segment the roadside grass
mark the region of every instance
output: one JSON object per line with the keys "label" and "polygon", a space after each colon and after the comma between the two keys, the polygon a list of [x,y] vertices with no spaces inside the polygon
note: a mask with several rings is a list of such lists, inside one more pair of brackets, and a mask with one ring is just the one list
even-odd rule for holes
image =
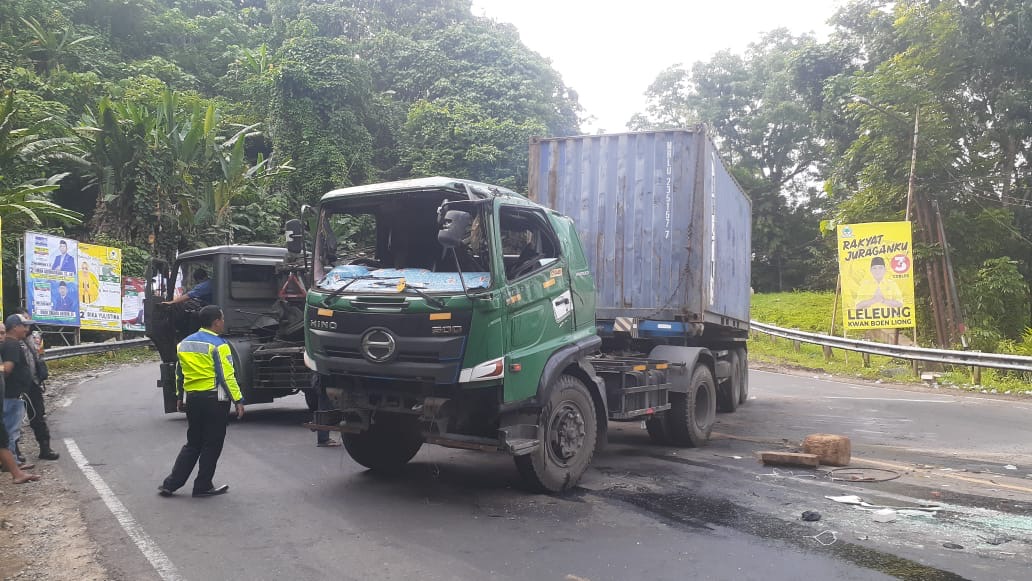
{"label": "roadside grass", "polygon": [[[865,367],[862,354],[838,349],[832,350],[831,358],[826,360],[822,346],[804,343],[797,344],[785,339],[775,338],[753,331],[749,347],[750,359],[757,363],[794,368],[839,376],[899,383],[921,383],[920,377],[914,375],[911,361],[870,355],[870,367]],[[759,293],[752,297],[751,317],[755,320],[781,327],[826,334],[830,327],[835,294],[830,292]],[[943,386],[984,393],[1032,394],[1032,374],[981,369],[981,384],[974,384],[973,369],[965,367],[944,368],[940,365],[921,362],[921,371],[942,374],[937,383]]]}
{"label": "roadside grass", "polygon": [[148,347],[140,347],[104,353],[92,354],[66,358],[47,362],[48,370],[52,378],[62,378],[105,367],[110,365],[142,362],[156,360],[157,352]]}

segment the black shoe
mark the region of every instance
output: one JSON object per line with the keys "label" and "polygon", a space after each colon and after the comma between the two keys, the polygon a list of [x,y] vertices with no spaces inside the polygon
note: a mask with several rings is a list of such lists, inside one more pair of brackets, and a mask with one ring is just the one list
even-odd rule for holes
{"label": "black shoe", "polygon": [[60,454],[48,447],[46,448],[42,448],[38,454],[38,458],[42,460],[59,460]]}
{"label": "black shoe", "polygon": [[197,491],[195,490],[192,494],[193,497],[206,497],[215,496],[227,493],[229,489],[229,484],[225,484],[220,486],[211,488],[211,489],[204,491]]}
{"label": "black shoe", "polygon": [[160,496],[165,497],[169,497],[173,496],[173,491],[163,485],[158,487],[158,492]]}

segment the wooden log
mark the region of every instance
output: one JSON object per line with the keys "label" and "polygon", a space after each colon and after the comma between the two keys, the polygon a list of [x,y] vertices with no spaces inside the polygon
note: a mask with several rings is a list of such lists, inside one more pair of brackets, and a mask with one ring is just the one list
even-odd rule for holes
{"label": "wooden log", "polygon": [[802,448],[805,453],[817,455],[822,465],[839,466],[848,466],[851,459],[851,443],[848,437],[830,434],[813,434],[806,437],[803,441]]}
{"label": "wooden log", "polygon": [[811,468],[815,468],[819,466],[819,460],[818,456],[814,454],[796,453],[773,451],[758,452],[761,462],[766,465],[780,465],[799,466]]}

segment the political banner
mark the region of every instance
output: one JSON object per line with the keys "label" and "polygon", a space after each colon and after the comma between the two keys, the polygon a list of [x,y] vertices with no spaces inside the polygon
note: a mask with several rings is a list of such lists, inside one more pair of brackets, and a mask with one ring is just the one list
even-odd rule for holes
{"label": "political banner", "polygon": [[26,232],[24,241],[26,300],[30,317],[38,323],[61,326],[79,326],[80,319],[76,262],[78,242],[74,240],[32,232]]}
{"label": "political banner", "polygon": [[144,316],[144,301],[146,289],[146,279],[134,277],[123,277],[122,317],[122,329],[128,331],[145,331]]}
{"label": "political banner", "polygon": [[845,330],[858,330],[914,327],[916,323],[913,271],[912,231],[910,222],[880,222],[838,226],[838,251]]}
{"label": "political banner", "polygon": [[117,332],[121,330],[122,296],[121,265],[121,249],[83,243],[78,246],[78,261],[79,265],[78,280],[81,328],[91,330],[112,331]]}

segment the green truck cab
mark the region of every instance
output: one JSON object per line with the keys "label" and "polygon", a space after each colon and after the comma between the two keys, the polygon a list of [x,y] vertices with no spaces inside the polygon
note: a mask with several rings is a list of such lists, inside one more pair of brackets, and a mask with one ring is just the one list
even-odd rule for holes
{"label": "green truck cab", "polygon": [[343,431],[346,448],[355,460],[371,469],[389,469],[409,461],[424,442],[459,448],[505,450],[515,455],[521,471],[540,487],[556,491],[578,480],[606,428],[605,389],[588,359],[602,343],[595,330],[593,279],[570,220],[502,187],[448,178],[430,178],[333,191],[320,202],[314,257],[314,285],[308,296],[306,312],[306,362],[319,374],[334,411],[321,413],[316,423]]}
{"label": "green truck cab", "polygon": [[598,448],[605,443],[609,420],[643,422],[655,440],[682,445],[702,445],[708,438],[716,410],[716,383],[741,375],[732,350],[713,351],[699,346],[653,344],[651,354],[633,341],[604,346],[596,316],[596,289],[589,262],[572,220],[508,189],[471,181],[438,177],[335,190],[325,195],[319,205],[314,245],[313,280],[305,310],[305,362],[319,377],[331,409],[319,410],[309,427],[340,431],[351,458],[372,470],[389,471],[408,463],[425,443],[457,448],[510,453],[523,479],[536,490],[558,492],[575,486]]}

